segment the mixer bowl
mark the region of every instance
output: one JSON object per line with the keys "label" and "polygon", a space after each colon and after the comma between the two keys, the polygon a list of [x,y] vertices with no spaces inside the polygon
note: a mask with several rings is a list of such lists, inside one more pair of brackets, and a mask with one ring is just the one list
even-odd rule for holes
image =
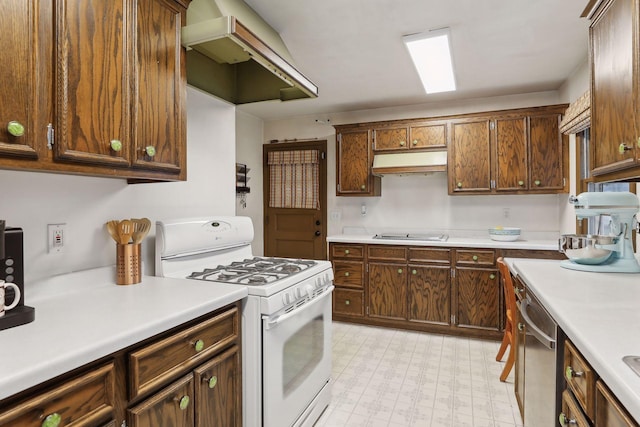
{"label": "mixer bowl", "polygon": [[573,262],[579,264],[596,265],[606,263],[615,251],[612,250],[594,246],[596,245],[612,245],[618,243],[619,236],[597,235],[581,235],[573,234],[571,235],[563,235],[559,241],[559,251],[563,253]]}

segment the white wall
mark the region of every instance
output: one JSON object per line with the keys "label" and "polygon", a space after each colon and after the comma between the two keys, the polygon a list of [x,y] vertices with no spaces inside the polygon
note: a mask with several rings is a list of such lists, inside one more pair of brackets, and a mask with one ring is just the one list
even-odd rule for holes
{"label": "white wall", "polygon": [[[7,219],[7,225],[23,227],[24,232],[25,282],[28,288],[29,282],[42,277],[83,269],[115,264],[115,245],[104,227],[106,220],[136,217],[149,217],[154,225],[149,237],[142,245],[146,274],[153,274],[155,220],[165,218],[218,214],[233,215],[235,210],[235,107],[188,87],[187,118],[187,151],[188,179],[184,182],[127,185],[126,181],[121,179],[85,177],[44,173],[0,170],[0,218]],[[48,223],[66,223],[66,245],[62,254],[47,254],[46,233]]]}
{"label": "white wall", "polygon": [[[262,141],[290,139],[326,139],[328,144],[328,189],[329,235],[341,233],[345,227],[364,227],[368,233],[396,229],[424,230],[445,229],[464,234],[468,232],[484,231],[487,227],[498,225],[523,227],[523,235],[533,237],[557,236],[560,229],[559,200],[565,196],[551,195],[525,196],[448,196],[446,174],[435,174],[427,176],[386,176],[382,178],[382,197],[335,197],[335,132],[333,125],[360,122],[425,117],[557,104],[567,102],[558,92],[549,92],[441,103],[311,116],[304,116],[264,123],[264,134]],[[256,141],[237,140],[239,151],[261,150]],[[255,212],[254,223],[262,221],[262,213]],[[366,205],[368,214],[363,217],[360,213],[362,204]],[[509,208],[509,218],[503,218],[503,208]],[[262,204],[261,194],[256,193],[251,196],[261,198],[254,203]],[[330,120],[330,124],[319,123],[315,120]]]}

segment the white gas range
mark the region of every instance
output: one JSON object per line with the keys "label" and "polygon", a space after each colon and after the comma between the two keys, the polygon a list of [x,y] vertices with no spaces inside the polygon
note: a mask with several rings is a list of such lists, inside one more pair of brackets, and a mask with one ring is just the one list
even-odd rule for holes
{"label": "white gas range", "polygon": [[253,225],[249,217],[208,217],[160,221],[156,222],[156,276],[208,281],[213,286],[218,282],[230,283],[248,287],[249,295],[243,303],[242,317],[243,365],[243,416],[244,426],[284,427],[289,426],[312,426],[327,406],[331,396],[331,294],[333,290],[333,273],[330,261],[291,259],[253,256],[250,244],[253,239]]}

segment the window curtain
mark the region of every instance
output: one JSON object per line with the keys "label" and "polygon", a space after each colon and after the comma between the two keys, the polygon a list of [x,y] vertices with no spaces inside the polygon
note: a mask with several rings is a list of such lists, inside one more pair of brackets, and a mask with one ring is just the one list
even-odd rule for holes
{"label": "window curtain", "polygon": [[268,153],[268,164],[270,176],[270,184],[269,207],[282,208],[320,209],[319,200],[319,150],[293,150],[291,151],[272,151]]}
{"label": "window curtain", "polygon": [[573,134],[581,132],[590,126],[590,108],[591,100],[590,91],[588,90],[568,107],[560,124],[560,131],[564,134]]}

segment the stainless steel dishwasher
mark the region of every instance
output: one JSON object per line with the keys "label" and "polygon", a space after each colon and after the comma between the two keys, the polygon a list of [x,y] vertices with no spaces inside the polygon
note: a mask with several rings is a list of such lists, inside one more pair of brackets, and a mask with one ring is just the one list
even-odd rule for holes
{"label": "stainless steel dishwasher", "polygon": [[559,387],[556,383],[558,376],[558,367],[562,366],[562,352],[558,350],[557,342],[563,342],[558,339],[561,332],[554,320],[546,311],[529,287],[526,296],[519,304],[520,318],[524,325],[526,331],[524,357],[524,427],[537,427],[554,426],[559,412]]}

